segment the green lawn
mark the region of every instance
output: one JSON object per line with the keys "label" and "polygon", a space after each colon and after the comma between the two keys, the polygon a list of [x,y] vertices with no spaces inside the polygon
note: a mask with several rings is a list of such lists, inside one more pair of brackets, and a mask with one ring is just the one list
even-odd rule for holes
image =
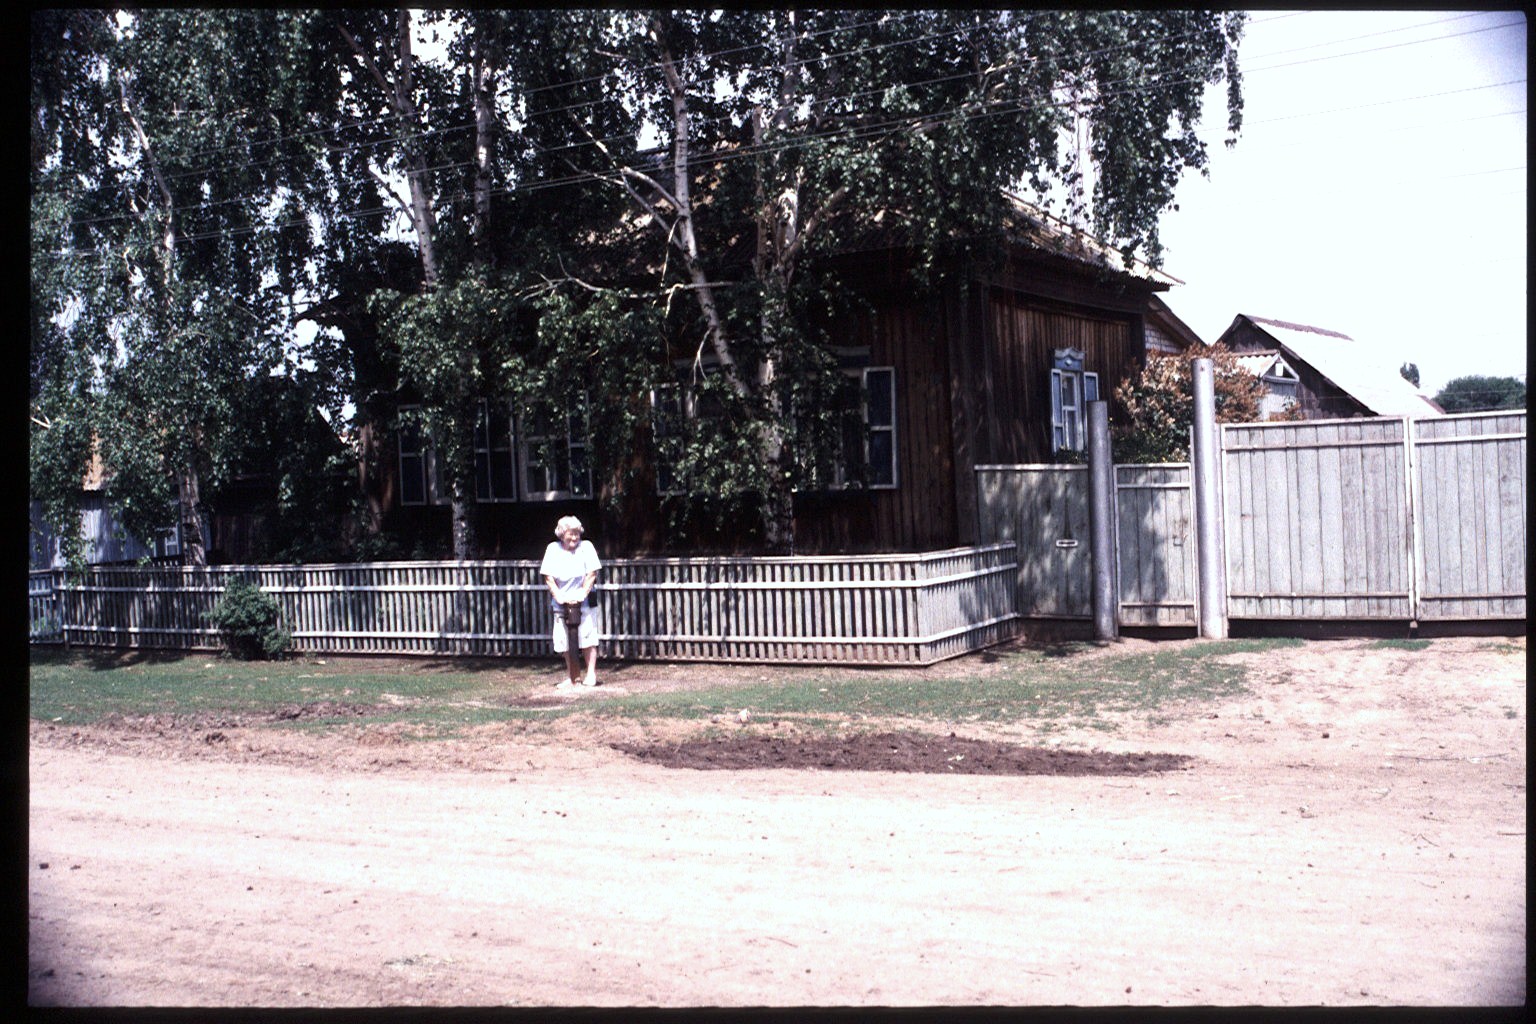
{"label": "green lawn", "polygon": [[[1155,718],[1244,692],[1246,670],[1226,655],[1282,649],[1301,641],[1279,639],[1210,642],[1131,654],[1096,652],[1092,644],[1068,643],[1039,649],[967,656],[926,670],[765,667],[766,682],[649,693],[598,692],[584,700],[541,707],[516,707],[515,698],[548,690],[552,672],[548,663],[480,662],[459,666],[446,662],[303,657],[275,662],[241,662],[217,655],[87,654],[40,648],[31,653],[30,706],[33,719],[85,725],[109,716],[223,714],[266,716],[294,706],[342,706],[346,709],[272,721],[274,727],[324,728],[342,721],[406,722],[422,735],[450,735],[463,726],[516,719],[542,720],[571,715],[620,716],[643,720],[702,719],[750,707],[754,714],[792,716],[809,724],[861,716],[945,723],[1016,722],[1095,724],[1105,712],[1139,712]],[[708,673],[708,665],[675,666],[678,673]]]}

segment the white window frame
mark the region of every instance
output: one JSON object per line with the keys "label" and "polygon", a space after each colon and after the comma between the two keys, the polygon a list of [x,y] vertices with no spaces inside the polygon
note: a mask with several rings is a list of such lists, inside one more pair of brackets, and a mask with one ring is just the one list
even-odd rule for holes
{"label": "white window frame", "polygon": [[[897,375],[894,365],[864,367],[859,371],[861,390],[860,400],[863,425],[864,464],[871,467],[871,481],[866,488],[870,490],[896,490],[900,487],[899,458]],[[876,424],[872,415],[870,381],[871,375],[885,375],[889,378],[888,401],[884,423]],[[888,436],[889,440],[887,464],[883,467],[888,473],[888,481],[874,482],[880,476],[874,472],[873,439],[878,435]]]}
{"label": "white window frame", "polygon": [[[476,499],[478,503],[512,503],[517,501],[517,468],[515,456],[516,449],[513,428],[514,419],[509,407],[505,407],[505,432],[503,436],[491,437],[491,405],[484,400],[480,400],[475,433],[475,477]],[[493,465],[497,458],[505,459],[509,489],[505,494],[497,493],[495,488],[496,478]]]}
{"label": "white window frame", "polygon": [[[811,490],[830,491],[857,489],[864,490],[896,490],[900,487],[899,458],[897,372],[893,365],[843,367],[841,371],[845,376],[858,382],[859,396],[858,414],[862,463],[871,468],[871,478],[882,481],[859,484],[849,478],[848,436],[839,431],[838,450],[831,466],[831,479],[812,483]],[[883,422],[876,424],[872,415],[870,378],[882,375],[889,377],[888,404]],[[885,474],[875,473],[874,438],[878,435],[889,437],[888,455],[884,462]]]}
{"label": "white window frame", "polygon": [[[568,478],[580,466],[579,478],[585,488],[531,491],[527,487],[529,468],[543,468],[547,479],[560,473],[536,462],[534,448],[545,436],[526,433],[524,418],[507,411],[507,437],[490,437],[490,404],[480,400],[474,439],[476,503],[503,504],[587,498],[591,496],[591,467],[588,459],[589,443],[585,431],[585,398],[580,412],[566,415],[564,468]],[[412,507],[442,506],[449,503],[449,495],[435,445],[420,424],[416,432],[421,446],[414,451],[406,448],[404,431],[397,431],[397,461],[400,477],[400,505]],[[505,457],[511,477],[509,494],[496,491],[492,460]],[[405,479],[414,474],[420,482],[422,499],[408,500]],[[419,412],[420,404],[400,405],[400,413]],[[408,467],[408,460],[420,460],[414,469]]]}
{"label": "white window frame", "polygon": [[[559,418],[565,423],[563,432],[557,426],[552,433],[535,433],[526,415],[517,417],[517,486],[521,492],[518,501],[535,502],[592,498],[592,472],[589,458],[588,421],[586,411],[586,398],[584,394],[576,411],[563,413]],[[559,462],[552,466],[537,459],[537,449],[547,443],[560,447],[564,448],[563,468],[566,479],[560,480],[561,466]],[[542,471],[544,488],[531,487],[529,473],[534,470]]]}
{"label": "white window frame", "polygon": [[674,419],[681,420],[691,419],[697,411],[692,390],[679,383],[661,385],[650,391],[653,463],[656,494],[663,496],[674,496],[684,494],[685,490],[679,482],[675,468],[675,458],[667,449],[682,436],[676,431],[663,429],[662,425]]}
{"label": "white window frame", "polygon": [[1052,453],[1067,450],[1081,451],[1086,449],[1086,410],[1089,402],[1099,400],[1099,375],[1095,372],[1083,370],[1084,354],[1081,349],[1054,349],[1053,358],[1054,365],[1050,373],[1051,429]]}

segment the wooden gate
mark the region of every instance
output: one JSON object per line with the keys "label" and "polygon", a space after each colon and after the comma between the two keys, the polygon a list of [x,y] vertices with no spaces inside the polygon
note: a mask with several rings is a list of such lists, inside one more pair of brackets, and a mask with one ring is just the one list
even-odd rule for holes
{"label": "wooden gate", "polygon": [[[979,541],[985,543],[1008,540],[1017,543],[1018,610],[1021,617],[1083,619],[1092,618],[1092,572],[1089,538],[1089,480],[1085,465],[986,465],[977,467]],[[1127,626],[1187,626],[1195,624],[1196,571],[1191,474],[1187,464],[1117,465],[1115,475],[1116,489],[1119,621]]]}
{"label": "wooden gate", "polygon": [[1235,619],[1412,619],[1413,606],[1406,422],[1405,418],[1221,425],[1228,615]]}

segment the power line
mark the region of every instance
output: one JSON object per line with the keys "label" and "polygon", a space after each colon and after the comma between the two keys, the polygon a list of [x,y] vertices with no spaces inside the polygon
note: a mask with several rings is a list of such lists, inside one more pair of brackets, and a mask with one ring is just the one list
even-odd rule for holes
{"label": "power line", "polygon": [[[581,182],[592,182],[601,180],[601,176],[590,172],[580,172],[556,178],[547,178],[536,181],[519,182],[507,187],[496,189],[502,194],[521,189],[533,191],[542,188],[556,187]],[[845,137],[856,141],[862,139],[875,139],[893,133],[909,122],[906,118],[901,118],[879,122],[860,128],[840,133]],[[963,119],[994,116],[1007,111],[985,110],[972,113],[959,113],[953,108],[941,108],[920,116],[932,118],[957,117]],[[769,147],[747,147],[735,153],[725,154],[713,154],[709,156],[710,161],[716,163],[752,157],[774,151]],[[785,141],[784,145],[796,145],[836,137],[833,133],[816,134],[816,132]],[[361,210],[349,211],[341,216],[373,216],[392,209],[386,206]],[[333,129],[316,129],[291,137],[296,138],[328,132],[338,132],[357,128],[358,124],[351,124]],[[1130,86],[1117,92],[1112,89],[1110,95],[1118,95],[1158,86],[1167,85],[1166,81],[1142,85]],[[376,141],[359,142],[331,152],[344,152],[350,149],[361,149],[388,143],[387,140]],[[470,166],[470,161],[459,161],[441,165],[432,169],[436,171],[461,170]],[[467,198],[469,193],[461,192],[457,194],[448,193],[438,197],[447,205]],[[470,130],[473,126],[466,125],[439,129],[423,130],[443,134],[453,132]],[[268,195],[264,194],[233,198],[228,202],[251,202],[268,199]],[[125,216],[120,218],[100,218],[75,222],[80,224],[109,223],[113,221],[131,219]],[[269,226],[275,228],[295,226],[303,221],[294,220],[275,223]],[[580,149],[592,144],[589,140],[568,144],[560,149],[571,148]],[[891,46],[904,45],[922,40],[928,37],[917,37],[917,39],[897,41],[887,44]],[[914,87],[949,80],[946,78],[937,78],[925,82],[911,83]],[[179,208],[176,212],[186,212],[196,210],[206,210],[205,206]],[[215,237],[219,232],[213,231],[206,233],[187,237],[193,238]],[[1351,56],[1357,54],[1340,54],[1327,57],[1313,58],[1317,60],[1332,59],[1338,56]],[[384,116],[373,123],[384,123],[393,118]],[[1432,95],[1446,95],[1471,90],[1452,90],[1451,92]],[[845,98],[850,99],[863,94],[859,93],[851,93]],[[553,108],[539,113],[555,112],[563,108]],[[1065,106],[1069,104],[1065,101],[1060,103],[1053,103],[1052,106]],[[955,30],[941,35],[956,35],[960,30]],[[578,108],[586,104],[571,104],[570,109]],[[1415,43],[1435,41],[1435,39],[1411,41]],[[451,105],[448,109],[454,109],[463,105]],[[1382,101],[1385,102],[1406,102],[1407,100]],[[261,230],[259,227],[251,227],[249,231]],[[1292,117],[1311,116],[1313,115],[1292,115]],[[189,171],[182,173],[190,175],[196,172]],[[1486,86],[1474,88],[1489,88],[1495,86]],[[1428,97],[1416,97],[1408,99],[1430,98]],[[1411,45],[1411,43],[1395,44],[1396,45]],[[1289,118],[1269,119],[1272,120],[1284,120]],[[824,31],[834,31],[842,29],[829,29]],[[1368,104],[1362,106],[1372,106],[1380,104]],[[1130,49],[1129,45],[1120,49]],[[1100,51],[1107,54],[1111,50]],[[1373,52],[1368,50],[1357,53]],[[1296,63],[1308,63],[1308,60]],[[1450,37],[1434,37],[1437,39]],[[1109,83],[1113,86],[1119,83]],[[1479,29],[1483,31],[1492,29]]]}

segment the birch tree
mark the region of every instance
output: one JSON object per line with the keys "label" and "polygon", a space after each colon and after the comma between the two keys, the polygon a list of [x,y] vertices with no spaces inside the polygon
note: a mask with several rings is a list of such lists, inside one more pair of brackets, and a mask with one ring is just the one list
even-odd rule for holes
{"label": "birch tree", "polygon": [[832,364],[817,325],[845,293],[828,257],[873,238],[914,252],[918,283],[994,251],[1009,213],[1005,189],[1048,193],[1061,184],[1079,206],[1087,201],[1058,142],[1077,116],[1088,119],[1094,146],[1093,206],[1100,235],[1130,253],[1159,257],[1156,225],[1182,172],[1205,169],[1205,147],[1195,134],[1207,83],[1229,81],[1228,129],[1240,128],[1241,98],[1236,59],[1242,16],[1199,12],[1015,12],[1010,11],[634,11],[611,20],[612,49],[622,58],[616,87],[628,104],[636,137],[656,136],[660,146],[626,155],[594,135],[589,143],[610,159],[602,178],[648,223],[662,252],[657,289],[670,307],[684,293],[695,312],[696,363],[712,362],[735,441],[698,446],[691,486],[695,491],[756,493],[765,543],[778,552],[793,548],[793,489],[806,475],[806,446],[794,443],[797,388],[827,393]]}
{"label": "birch tree", "polygon": [[[33,19],[32,77],[34,109],[31,155],[34,223],[33,367],[34,493],[60,520],[52,525],[67,538],[77,529],[61,490],[78,487],[92,452],[101,458],[109,475],[108,498],[129,532],[151,538],[179,507],[183,557],[194,565],[205,562],[203,489],[227,475],[239,443],[249,380],[283,370],[284,302],[305,249],[284,226],[282,197],[274,187],[294,135],[276,111],[295,96],[288,53],[302,51],[306,17],[280,11],[149,11],[134,14],[99,11],[37,12]],[[65,428],[72,444],[50,444],[49,434]]]}

